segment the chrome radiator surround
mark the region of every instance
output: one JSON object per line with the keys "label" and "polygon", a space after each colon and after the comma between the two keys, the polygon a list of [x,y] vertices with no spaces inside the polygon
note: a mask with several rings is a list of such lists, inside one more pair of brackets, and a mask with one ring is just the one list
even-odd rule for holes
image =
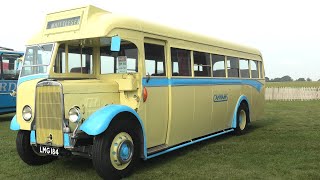
{"label": "chrome radiator surround", "polygon": [[64,139],[63,130],[66,126],[66,123],[64,119],[64,112],[63,91],[62,86],[59,82],[53,81],[42,81],[37,84],[36,89],[35,110],[36,140],[37,144],[59,147],[64,147]]}

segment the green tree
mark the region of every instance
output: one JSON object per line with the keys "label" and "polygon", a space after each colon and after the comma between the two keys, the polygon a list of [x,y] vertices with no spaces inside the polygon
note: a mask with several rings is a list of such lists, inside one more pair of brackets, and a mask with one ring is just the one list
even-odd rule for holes
{"label": "green tree", "polygon": [[290,76],[286,75],[287,76],[282,76],[284,77],[280,78],[280,82],[284,82],[293,81],[293,80]]}
{"label": "green tree", "polygon": [[306,81],[305,78],[299,78],[295,81]]}

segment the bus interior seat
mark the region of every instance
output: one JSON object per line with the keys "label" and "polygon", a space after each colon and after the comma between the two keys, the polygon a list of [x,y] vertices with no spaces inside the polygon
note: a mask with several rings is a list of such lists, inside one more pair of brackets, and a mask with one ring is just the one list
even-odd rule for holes
{"label": "bus interior seat", "polygon": [[228,77],[239,77],[239,69],[235,68],[230,68],[232,69],[228,69]]}
{"label": "bus interior seat", "polygon": [[75,67],[71,69],[70,72],[71,73],[81,73],[82,70],[82,74],[88,74],[88,68],[86,67]]}
{"label": "bus interior seat", "polygon": [[206,71],[195,71],[194,74],[196,76],[205,77],[207,77],[211,74]]}
{"label": "bus interior seat", "polygon": [[165,76],[165,73],[157,73],[159,74],[154,73],[150,76]]}
{"label": "bus interior seat", "polygon": [[258,78],[258,71],[256,70],[251,70],[252,79],[253,78]]}
{"label": "bus interior seat", "polygon": [[241,76],[241,77],[245,78],[249,78],[249,69],[243,69],[245,70],[240,70]]}
{"label": "bus interior seat", "polygon": [[225,70],[224,69],[222,70],[217,70],[213,71],[213,77],[225,77]]}

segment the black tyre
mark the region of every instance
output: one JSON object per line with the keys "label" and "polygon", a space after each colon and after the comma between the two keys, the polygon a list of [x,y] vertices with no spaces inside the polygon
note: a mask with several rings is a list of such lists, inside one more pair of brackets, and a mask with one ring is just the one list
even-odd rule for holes
{"label": "black tyre", "polygon": [[17,135],[16,142],[16,146],[18,153],[20,157],[26,164],[31,165],[39,165],[46,164],[53,161],[54,160],[58,158],[54,156],[46,156],[44,155],[42,156],[36,153],[32,146],[30,144],[30,131],[27,131],[19,130]]}
{"label": "black tyre", "polygon": [[249,111],[248,107],[246,103],[241,103],[238,109],[237,114],[237,125],[235,130],[235,134],[237,135],[241,135],[244,134],[247,128],[247,126],[250,121]]}
{"label": "black tyre", "polygon": [[115,119],[115,122],[110,124],[110,125],[106,131],[100,135],[95,137],[94,140],[92,152],[92,158],[93,164],[98,174],[104,179],[119,179],[128,176],[132,171],[134,166],[137,164],[139,156],[140,148],[140,141],[137,134],[137,129],[134,125],[131,120]]}

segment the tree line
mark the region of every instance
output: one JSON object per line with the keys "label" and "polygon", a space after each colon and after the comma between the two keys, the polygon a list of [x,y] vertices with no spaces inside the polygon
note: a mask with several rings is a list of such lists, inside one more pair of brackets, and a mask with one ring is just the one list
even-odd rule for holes
{"label": "tree line", "polygon": [[[267,83],[268,82],[284,82],[299,81],[312,81],[312,79],[308,78],[307,79],[303,78],[299,78],[295,80],[289,76],[287,75],[280,78],[277,78],[271,79],[267,77],[265,77]],[[319,82],[320,80],[320,79],[318,80]]]}

